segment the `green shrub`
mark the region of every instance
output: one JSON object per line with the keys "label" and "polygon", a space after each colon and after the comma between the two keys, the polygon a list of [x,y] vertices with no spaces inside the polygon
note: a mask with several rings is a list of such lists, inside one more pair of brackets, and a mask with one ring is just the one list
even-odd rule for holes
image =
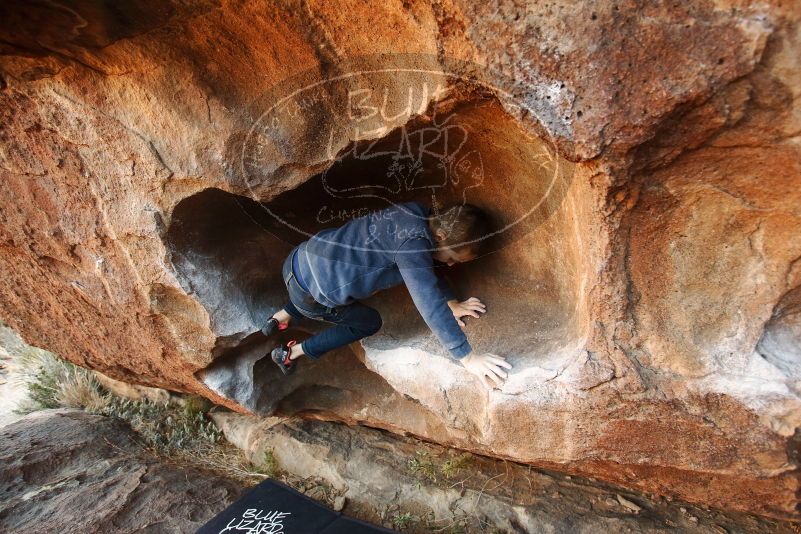
{"label": "green shrub", "polygon": [[164,452],[183,451],[200,448],[219,443],[222,439],[222,433],[206,416],[204,412],[189,410],[171,403],[157,403],[147,400],[134,401],[113,396],[109,396],[107,403],[101,414],[124,420],[146,440],[147,444]]}
{"label": "green shrub", "polygon": [[410,512],[403,512],[394,514],[391,519],[392,524],[395,529],[407,529],[410,525],[419,521],[419,518]]}
{"label": "green shrub", "polygon": [[19,355],[22,378],[27,386],[27,399],[16,409],[17,413],[29,413],[36,410],[61,407],[70,407],[83,409],[95,413],[101,412],[107,401],[107,395],[100,386],[92,372],[56,357],[48,352],[28,346]]}
{"label": "green shrub", "polygon": [[408,461],[409,472],[418,478],[435,483],[441,477],[449,479],[470,465],[472,461],[472,455],[469,453],[465,453],[452,457],[448,459],[440,465],[434,462],[426,451],[417,451],[414,457]]}
{"label": "green shrub", "polygon": [[272,450],[268,449],[264,451],[262,462],[256,466],[256,471],[270,477],[274,477],[279,474],[279,470],[277,461]]}
{"label": "green shrub", "polygon": [[197,395],[188,395],[183,398],[183,408],[187,415],[192,415],[200,413],[204,414],[209,412],[213,405],[210,400]]}
{"label": "green shrub", "polygon": [[464,469],[471,465],[473,457],[470,453],[462,453],[460,455],[450,458],[443,463],[440,469],[441,473],[447,478],[451,478]]}
{"label": "green shrub", "polygon": [[183,451],[201,448],[206,449],[210,445],[218,444],[222,439],[222,433],[206,415],[211,404],[197,396],[187,396],[182,406],[172,403],[157,403],[147,400],[134,401],[112,395],[99,384],[92,372],[61,359],[45,351],[29,347],[20,356],[22,375],[28,389],[28,400],[17,410],[22,413],[29,413],[35,410],[62,407],[71,407],[124,420],[146,440],[147,444],[164,452]]}
{"label": "green shrub", "polygon": [[408,461],[409,472],[419,478],[433,482],[437,482],[438,472],[437,466],[433,462],[425,451],[416,451],[415,456]]}

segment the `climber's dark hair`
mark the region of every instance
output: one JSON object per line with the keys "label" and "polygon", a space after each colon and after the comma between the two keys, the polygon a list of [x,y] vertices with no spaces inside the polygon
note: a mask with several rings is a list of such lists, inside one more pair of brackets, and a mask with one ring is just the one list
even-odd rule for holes
{"label": "climber's dark hair", "polygon": [[491,221],[487,213],[477,206],[470,204],[459,204],[449,206],[434,212],[431,221],[432,230],[442,229],[446,234],[446,238],[440,245],[457,249],[466,246],[478,253],[484,239],[490,234],[492,227]]}

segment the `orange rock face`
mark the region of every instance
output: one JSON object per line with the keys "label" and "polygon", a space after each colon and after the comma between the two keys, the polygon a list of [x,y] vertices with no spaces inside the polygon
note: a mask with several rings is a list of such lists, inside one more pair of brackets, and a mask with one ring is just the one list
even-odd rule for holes
{"label": "orange rock face", "polygon": [[[56,7],[49,4],[5,2],[0,9],[0,277],[0,317],[32,343],[119,380],[200,394],[241,412],[294,414],[366,424],[502,458],[592,476],[650,492],[777,517],[798,519],[801,347],[801,219],[799,6],[699,1],[688,7],[652,3],[509,5],[505,2],[384,3],[372,5],[311,2],[173,3],[132,1],[109,7]],[[465,328],[475,349],[505,355],[515,367],[503,388],[487,393],[431,336],[402,286],[370,298],[385,320],[380,334],[312,363],[285,380],[263,355],[275,342],[257,333],[264,321],[286,298],[279,271],[286,252],[313,232],[397,201],[472,202],[488,209],[501,231],[489,243],[491,254],[443,273],[462,297],[479,296],[489,312]],[[302,323],[290,336],[318,328]]]}

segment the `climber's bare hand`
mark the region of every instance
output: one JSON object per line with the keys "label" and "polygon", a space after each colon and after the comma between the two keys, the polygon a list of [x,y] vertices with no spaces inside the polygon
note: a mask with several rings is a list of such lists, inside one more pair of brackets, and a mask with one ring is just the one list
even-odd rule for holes
{"label": "climber's bare hand", "polygon": [[455,299],[448,302],[448,304],[456,320],[460,327],[464,327],[466,326],[461,317],[469,316],[479,318],[481,313],[482,314],[486,312],[486,306],[476,297],[471,297],[466,300],[461,302]]}
{"label": "climber's bare hand", "polygon": [[479,378],[487,389],[491,389],[496,386],[500,387],[508,375],[502,368],[511,369],[512,365],[507,362],[504,357],[499,356],[488,353],[482,354],[471,353],[471,354],[459,360],[467,370]]}

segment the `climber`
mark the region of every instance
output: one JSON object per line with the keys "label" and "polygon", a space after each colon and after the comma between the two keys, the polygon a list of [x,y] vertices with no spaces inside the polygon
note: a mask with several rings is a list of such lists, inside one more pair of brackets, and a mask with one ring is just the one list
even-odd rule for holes
{"label": "climber", "polygon": [[507,374],[502,368],[511,369],[511,365],[501,356],[474,353],[462,329],[465,317],[479,318],[487,309],[476,296],[463,301],[457,300],[445,281],[437,277],[433,270],[434,260],[450,266],[477,258],[480,241],[490,233],[489,219],[482,210],[470,204],[458,205],[434,211],[417,202],[401,203],[354,219],[339,227],[323,230],[293,249],[283,263],[282,273],[289,295],[289,303],[269,318],[262,330],[268,337],[278,330],[285,330],[292,319],[310,318],[336,324],[298,344],[295,339],[272,350],[271,357],[285,375],[293,372],[301,355],[317,360],[327,352],[376,333],[382,327],[382,319],[376,310],[358,301],[386,288],[405,283],[414,303],[425,321],[441,342],[466,369],[478,377],[489,388],[501,385]]}

